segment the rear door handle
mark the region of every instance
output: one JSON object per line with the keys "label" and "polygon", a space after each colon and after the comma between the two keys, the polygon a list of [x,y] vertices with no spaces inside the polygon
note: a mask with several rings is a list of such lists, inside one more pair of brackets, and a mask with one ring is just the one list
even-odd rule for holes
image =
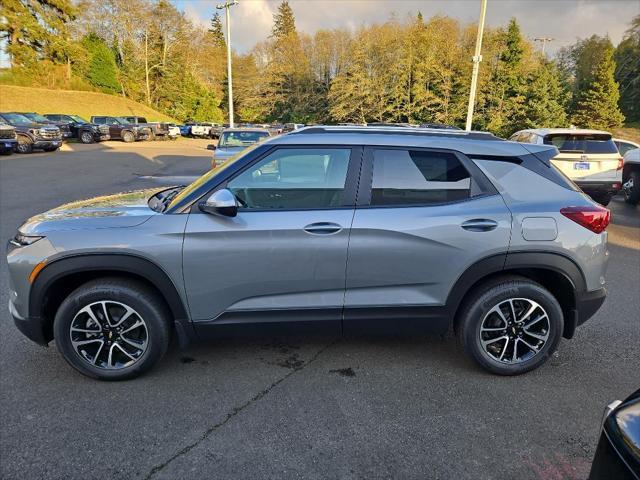
{"label": "rear door handle", "polygon": [[466,230],[476,232],[482,232],[491,231],[497,228],[498,224],[496,221],[489,219],[471,219],[461,224],[461,227]]}
{"label": "rear door handle", "polygon": [[310,234],[319,235],[327,235],[337,233],[342,230],[342,226],[338,224],[330,222],[317,222],[308,225],[304,227],[304,231]]}

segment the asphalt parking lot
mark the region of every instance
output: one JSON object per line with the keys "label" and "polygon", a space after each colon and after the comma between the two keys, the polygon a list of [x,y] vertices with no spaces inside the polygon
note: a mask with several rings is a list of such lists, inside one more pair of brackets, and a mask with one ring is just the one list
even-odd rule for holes
{"label": "asphalt parking lot", "polygon": [[[367,338],[286,337],[219,341],[181,351],[176,346],[152,372],[137,380],[118,383],[96,382],[72,371],[53,346],[44,349],[30,342],[16,330],[7,311],[8,287],[6,260],[0,261],[0,477],[7,479],[63,478],[170,479],[306,478],[552,479],[585,479],[595,450],[603,407],[612,400],[624,398],[640,386],[640,211],[616,199],[612,202],[613,224],[609,229],[611,259],[608,273],[609,295],[601,311],[578,331],[572,341],[563,340],[555,357],[539,370],[513,379],[486,374],[465,357],[452,336],[417,338]],[[0,157],[0,238],[5,242],[25,218],[71,200],[153,185],[147,176],[196,175],[210,167],[210,153],[204,149],[208,141],[181,140],[138,144],[67,145],[64,152]]]}

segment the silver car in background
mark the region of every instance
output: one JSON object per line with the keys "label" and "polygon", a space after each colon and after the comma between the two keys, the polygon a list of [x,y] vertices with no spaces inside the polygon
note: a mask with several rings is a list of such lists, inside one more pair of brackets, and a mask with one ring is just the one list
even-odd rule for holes
{"label": "silver car in background", "polygon": [[263,334],[285,332],[442,334],[453,328],[468,355],[479,365],[498,375],[521,374],[541,366],[565,339],[597,311],[605,299],[608,210],[594,203],[550,163],[558,153],[555,146],[506,142],[487,133],[390,127],[309,127],[253,145],[232,160],[210,171],[187,187],[132,192],[70,203],[25,221],[9,244],[10,311],[19,330],[41,345],[53,340],[70,365],[89,377],[111,380],[135,377],[152,367],[164,355],[173,334],[182,346],[196,340],[242,333]]}
{"label": "silver car in background", "polygon": [[221,132],[217,146],[213,147],[214,153],[212,163],[212,168],[218,167],[234,156],[241,152],[246,148],[256,143],[264,140],[271,135],[267,129],[255,128],[227,128]]}

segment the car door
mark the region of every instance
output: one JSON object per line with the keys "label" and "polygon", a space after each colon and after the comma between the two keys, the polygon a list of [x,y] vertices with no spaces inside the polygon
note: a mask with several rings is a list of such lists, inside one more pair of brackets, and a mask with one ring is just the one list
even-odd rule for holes
{"label": "car door", "polygon": [[288,147],[278,145],[222,185],[234,193],[240,205],[237,216],[232,218],[197,212],[190,213],[185,232],[183,260],[184,278],[192,319],[198,324],[258,323],[291,320],[306,323],[322,320],[335,331],[339,330],[344,297],[346,259],[350,226],[353,218],[356,187],[363,149],[343,146]]}
{"label": "car door", "polygon": [[445,309],[448,295],[456,281],[476,261],[507,252],[511,227],[511,215],[502,198],[474,163],[458,152],[413,148],[377,147],[366,149],[356,209],[349,243],[344,318],[344,331],[389,327],[395,331],[404,329],[433,330],[441,331],[449,325]]}
{"label": "car door", "polygon": [[107,117],[106,122],[109,127],[109,132],[111,139],[119,139],[121,138],[122,126],[114,117]]}

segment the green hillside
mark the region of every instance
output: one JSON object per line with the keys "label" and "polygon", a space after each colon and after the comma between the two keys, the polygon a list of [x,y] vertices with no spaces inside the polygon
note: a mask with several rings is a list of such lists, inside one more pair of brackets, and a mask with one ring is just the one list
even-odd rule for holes
{"label": "green hillside", "polygon": [[94,92],[62,90],[53,90],[37,88],[6,85],[0,85],[0,111],[32,111],[43,114],[50,113],[76,114],[88,120],[93,115],[111,115],[115,116],[134,115],[143,116],[150,121],[173,121],[175,120],[144,105],[134,101],[118,96]]}

